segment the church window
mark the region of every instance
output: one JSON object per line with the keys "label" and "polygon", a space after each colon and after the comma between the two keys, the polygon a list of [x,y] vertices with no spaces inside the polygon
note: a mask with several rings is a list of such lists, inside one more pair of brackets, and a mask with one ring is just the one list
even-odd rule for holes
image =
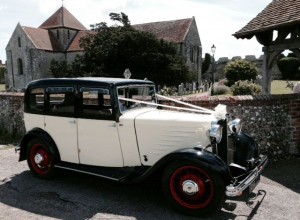
{"label": "church window", "polygon": [[18,37],[18,46],[21,47],[21,39],[22,38]]}
{"label": "church window", "polygon": [[60,37],[59,30],[57,30],[56,33],[57,39],[61,38]]}
{"label": "church window", "polygon": [[70,39],[70,30],[68,30],[67,33],[67,39]]}
{"label": "church window", "polygon": [[19,75],[23,75],[23,64],[22,59],[19,58],[17,61],[18,67],[18,73]]}

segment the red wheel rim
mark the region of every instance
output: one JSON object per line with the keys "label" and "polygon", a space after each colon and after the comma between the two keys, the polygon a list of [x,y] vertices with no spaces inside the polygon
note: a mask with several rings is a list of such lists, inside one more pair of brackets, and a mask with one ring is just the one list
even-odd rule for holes
{"label": "red wheel rim", "polygon": [[36,144],[31,148],[30,157],[31,164],[36,173],[43,175],[47,174],[50,171],[51,167],[51,157],[47,149],[41,144]]}
{"label": "red wheel rim", "polygon": [[171,193],[174,199],[181,205],[186,208],[193,209],[197,209],[204,208],[210,204],[213,198],[215,193],[215,189],[211,178],[206,172],[201,169],[197,167],[191,166],[185,166],[177,169],[172,175],[170,181],[170,187]]}

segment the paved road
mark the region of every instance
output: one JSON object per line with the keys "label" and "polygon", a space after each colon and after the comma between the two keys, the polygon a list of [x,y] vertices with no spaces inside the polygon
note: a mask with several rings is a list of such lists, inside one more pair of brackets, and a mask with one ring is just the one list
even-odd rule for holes
{"label": "paved road", "polygon": [[[159,184],[154,181],[136,185],[121,185],[98,178],[94,177],[70,172],[60,171],[55,179],[51,180],[42,180],[34,178],[29,172],[26,162],[17,162],[18,156],[14,152],[13,148],[6,148],[0,147],[0,219],[76,219],[102,219],[135,220],[160,219],[167,220],[190,219],[199,219],[181,215],[168,206],[162,196],[160,189]],[[268,164],[260,183],[254,191],[254,196],[250,201],[246,202],[242,200],[238,201],[227,201],[225,206],[233,208],[232,212],[223,208],[220,212],[215,213],[201,219],[257,219],[272,220],[283,219],[296,220],[300,219],[300,159],[292,159]]]}

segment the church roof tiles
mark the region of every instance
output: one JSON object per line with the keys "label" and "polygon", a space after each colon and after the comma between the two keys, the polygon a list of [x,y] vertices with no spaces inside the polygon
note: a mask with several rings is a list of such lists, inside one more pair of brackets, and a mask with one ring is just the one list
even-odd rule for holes
{"label": "church roof tiles", "polygon": [[78,32],[75,37],[70,44],[67,51],[81,51],[84,49],[79,46],[79,41],[81,37],[86,35],[88,31],[66,8],[62,7],[51,16],[38,28],[28,27],[22,26],[22,27],[29,39],[30,39],[37,49],[52,51],[57,52],[62,52],[65,50],[51,31],[51,29],[64,28],[71,29],[79,31]]}
{"label": "church roof tiles", "polygon": [[193,18],[187,18],[189,19],[174,20],[168,21],[156,22],[140,24],[132,25],[134,29],[142,31],[147,32],[153,33],[157,38],[162,39],[173,42],[180,43],[184,41],[189,29],[191,24],[193,20]]}
{"label": "church roof tiles", "polygon": [[80,39],[83,37],[88,35],[89,31],[79,31],[68,48],[67,50],[68,52],[75,51],[83,51],[84,49],[80,47]]}
{"label": "church roof tiles", "polygon": [[62,49],[53,35],[50,31],[44,29],[28,27],[22,26],[22,27],[25,32],[37,49],[39,49],[51,51],[62,51]]}
{"label": "church roof tiles", "polygon": [[38,28],[41,28],[46,29],[59,28],[63,27],[78,30],[86,30],[86,28],[69,12],[65,7],[61,7]]}
{"label": "church roof tiles", "polygon": [[[51,30],[54,29],[63,28],[76,30],[78,31],[74,38],[70,43],[66,49],[66,51],[70,52],[75,51],[83,51],[83,48],[80,47],[80,39],[88,34],[90,31],[85,28],[65,7],[61,7],[51,16],[38,28],[27,27],[23,26],[22,27],[25,32],[37,49],[39,49],[57,52],[62,52],[65,50],[56,38]],[[138,30],[152,33],[158,38],[177,43],[183,43],[193,21],[194,21],[194,17],[191,18],[176,20],[149,23],[132,25],[136,30]]]}

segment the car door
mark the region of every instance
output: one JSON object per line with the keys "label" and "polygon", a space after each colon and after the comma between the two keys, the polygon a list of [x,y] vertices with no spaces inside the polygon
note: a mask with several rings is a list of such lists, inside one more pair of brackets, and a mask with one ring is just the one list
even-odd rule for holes
{"label": "car door", "polygon": [[80,86],[79,91],[80,99],[77,123],[78,121],[78,135],[79,157],[80,163],[82,164],[98,166],[117,167],[123,167],[123,158],[119,138],[117,124],[114,116],[115,114],[112,107],[111,96],[109,88],[93,86],[95,87],[85,86]]}
{"label": "car door", "polygon": [[75,116],[75,87],[70,86],[66,87],[57,87],[53,86],[46,89],[46,101],[45,122],[44,127],[48,134],[51,136],[57,147],[62,161],[70,162],[75,163],[79,163],[78,153],[77,138],[77,120]]}

